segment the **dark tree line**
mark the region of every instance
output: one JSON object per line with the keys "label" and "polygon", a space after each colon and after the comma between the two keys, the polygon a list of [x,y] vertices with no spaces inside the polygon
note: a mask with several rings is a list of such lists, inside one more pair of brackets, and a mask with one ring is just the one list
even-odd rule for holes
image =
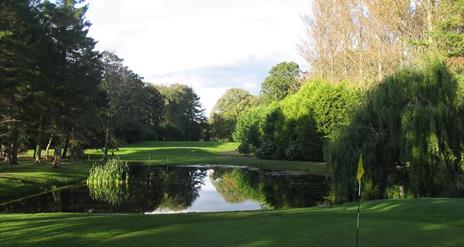
{"label": "dark tree line", "polygon": [[[96,41],[87,35],[91,24],[84,18],[88,7],[80,0],[60,0],[55,2],[32,0],[5,0],[0,3],[0,159],[11,164],[17,163],[18,153],[23,150],[33,148],[35,161],[39,163],[42,158],[48,158],[50,149],[54,150],[53,167],[60,167],[61,159],[69,156],[75,160],[82,155],[85,148],[102,148],[105,160],[109,152],[123,143],[136,141],[165,139],[170,134],[169,127],[174,126],[186,132],[179,139],[197,140],[202,137],[195,134],[202,132],[204,118],[198,97],[190,87],[178,85],[163,93],[159,88],[144,82],[142,78],[123,64],[123,60],[109,52],[101,53],[95,50]],[[45,157],[41,156],[45,149]]]}

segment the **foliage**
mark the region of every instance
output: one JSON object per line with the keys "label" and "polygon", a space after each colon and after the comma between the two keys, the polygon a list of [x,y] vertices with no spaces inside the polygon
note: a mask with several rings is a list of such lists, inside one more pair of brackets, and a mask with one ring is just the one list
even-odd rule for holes
{"label": "foliage", "polygon": [[420,68],[413,68],[402,70],[387,78],[377,87],[368,92],[366,101],[358,111],[353,121],[342,133],[339,138],[330,144],[327,157],[333,173],[334,190],[338,200],[353,200],[355,183],[354,175],[359,154],[363,154],[366,173],[364,194],[366,198],[383,198],[392,193],[392,189],[399,186],[404,186],[404,193],[416,196],[462,196],[464,192],[464,173],[462,165],[463,129],[461,124],[463,120],[462,87],[444,64],[440,62],[433,62]]}
{"label": "foliage", "polygon": [[90,196],[94,199],[99,201],[106,202],[112,205],[119,205],[130,195],[127,189],[129,176],[129,167],[127,163],[122,161],[118,158],[112,158],[102,165],[95,163],[90,170],[87,180],[87,185],[89,189]]}
{"label": "foliage", "polygon": [[441,17],[436,20],[434,32],[432,34],[436,42],[438,49],[443,52],[446,56],[453,57],[464,57],[464,0],[446,0],[441,2],[437,10],[437,14]]}
{"label": "foliage", "polygon": [[239,168],[228,171],[226,171],[221,174],[213,174],[213,184],[218,192],[222,195],[227,202],[235,203],[239,203],[247,200],[251,200],[264,204],[266,203],[265,196],[262,191],[263,191],[263,183],[257,179],[253,177],[251,173],[243,171],[243,169],[237,169]]}
{"label": "foliage", "polygon": [[284,98],[288,95],[297,91],[300,86],[300,82],[301,72],[299,68],[299,65],[293,62],[282,62],[272,67],[267,78],[266,78],[262,84],[261,94],[265,102],[269,102],[282,100]]}
{"label": "foliage", "polygon": [[416,64],[423,55],[437,50],[445,56],[463,56],[464,38],[463,26],[464,0],[395,0],[393,5],[391,1],[312,0],[312,12],[304,18],[307,31],[307,39],[300,44],[301,55],[305,58],[311,68],[309,76],[332,81],[341,81],[345,80],[367,88],[374,86],[384,78],[405,67]]}
{"label": "foliage", "polygon": [[246,143],[242,143],[238,146],[237,151],[240,153],[248,155],[248,154],[252,153],[252,148],[250,144],[245,142]]}
{"label": "foliage", "polygon": [[189,141],[200,140],[203,138],[202,134],[207,125],[206,118],[204,114],[204,109],[201,108],[200,99],[191,87],[181,84],[174,84],[168,87],[157,87],[165,99],[166,103],[165,108],[165,114],[164,121],[162,125],[166,128],[175,130],[174,135],[168,131],[162,132],[161,139],[164,140],[191,140]]}
{"label": "foliage", "polygon": [[249,92],[243,89],[235,88],[231,88],[226,91],[222,97],[218,99],[213,109],[213,112],[219,113],[226,118],[236,118],[243,111],[252,106],[256,104],[257,98],[249,93]]}
{"label": "foliage", "polygon": [[97,201],[109,203],[110,205],[117,206],[121,204],[128,199],[129,195],[128,189],[126,184],[110,183],[88,183],[88,187],[91,198]]}
{"label": "foliage", "polygon": [[87,134],[95,125],[94,117],[100,104],[98,100],[101,91],[98,89],[101,72],[97,53],[94,49],[95,41],[87,35],[90,24],[84,17],[87,10],[87,5],[78,5],[78,1],[57,1],[53,3],[46,1],[21,1],[2,1],[1,5],[0,20],[2,27],[8,35],[2,35],[0,42],[0,78],[2,82],[2,89],[0,93],[1,116],[0,123],[7,131],[7,136],[2,139],[2,143],[9,147],[10,163],[15,163],[15,157],[20,145],[36,144],[37,153],[36,160],[40,162],[40,151],[46,136],[53,136],[57,156],[54,163],[55,167],[59,166],[62,150],[66,151],[70,141],[74,141],[74,145],[79,145],[88,141]]}
{"label": "foliage", "polygon": [[212,129],[213,138],[220,140],[231,140],[233,131],[234,131],[237,119],[240,113],[251,107],[257,103],[257,98],[245,90],[236,88],[232,88],[227,90],[221,98],[219,98],[213,109],[210,119],[210,125]]}
{"label": "foliage", "polygon": [[341,128],[349,124],[351,120],[352,113],[358,106],[361,99],[361,93],[356,89],[352,88],[346,84],[332,84],[322,81],[309,81],[295,94],[290,96],[279,102],[275,102],[269,105],[252,108],[240,115],[234,134],[235,140],[242,143],[248,143],[257,149],[255,153],[259,158],[274,159],[303,160],[319,161],[323,160],[323,142],[336,139]]}
{"label": "foliage", "polygon": [[217,113],[212,113],[208,121],[208,123],[211,128],[211,136],[212,134],[214,140],[223,140],[227,141],[232,139],[232,134],[235,127],[236,122],[236,118],[227,118],[222,115],[223,114]]}
{"label": "foliage", "polygon": [[247,143],[255,147],[260,146],[260,135],[259,123],[263,121],[262,118],[263,113],[266,107],[264,106],[257,106],[259,107],[254,107],[244,112],[239,116],[233,136],[234,140],[241,143]]}
{"label": "foliage", "polygon": [[95,163],[89,171],[89,175],[87,179],[87,184],[119,184],[127,183],[128,177],[129,167],[127,163],[120,160],[120,158],[111,158],[106,163],[102,164]]}

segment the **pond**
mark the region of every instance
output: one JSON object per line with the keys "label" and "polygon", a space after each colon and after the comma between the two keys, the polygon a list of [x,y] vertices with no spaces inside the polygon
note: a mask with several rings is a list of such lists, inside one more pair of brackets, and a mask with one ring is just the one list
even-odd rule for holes
{"label": "pond", "polygon": [[5,213],[71,212],[108,213],[134,213],[157,214],[193,212],[239,211],[304,207],[314,206],[323,202],[328,193],[329,186],[327,177],[314,175],[301,171],[279,171],[262,169],[250,167],[216,166],[161,166],[131,165],[129,172],[129,182],[125,185],[108,184],[93,186],[87,186],[85,182],[53,191],[31,196],[0,206],[0,212]]}

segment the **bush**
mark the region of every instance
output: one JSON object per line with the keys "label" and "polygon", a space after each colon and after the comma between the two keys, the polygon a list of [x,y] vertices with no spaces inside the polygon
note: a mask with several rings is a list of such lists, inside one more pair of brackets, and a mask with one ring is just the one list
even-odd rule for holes
{"label": "bush", "polygon": [[350,123],[354,110],[360,105],[361,94],[358,90],[350,87],[346,84],[340,84],[336,85],[321,81],[312,81],[306,83],[297,93],[286,98],[282,101],[265,106],[261,106],[249,109],[239,116],[233,138],[240,143],[248,143],[256,147],[256,156],[268,159],[278,159],[323,161],[323,148],[324,142],[336,139],[341,129]]}
{"label": "bush", "polygon": [[285,150],[285,155],[288,160],[300,160],[304,159],[303,148],[302,144],[298,141],[294,140],[291,140],[289,144]]}
{"label": "bush", "polygon": [[244,112],[239,116],[233,136],[234,140],[243,143],[248,143],[256,147],[260,146],[260,137],[261,133],[259,125],[262,120],[263,112],[265,109],[265,107],[261,106],[259,107],[254,107]]}
{"label": "bush", "polygon": [[89,175],[87,179],[87,184],[111,183],[122,184],[127,182],[129,174],[129,167],[127,163],[122,161],[118,158],[109,159],[105,164],[101,164],[95,163],[90,170]]}
{"label": "bush", "polygon": [[241,143],[238,147],[238,152],[244,154],[250,154],[252,151],[251,145],[250,144],[245,142],[246,143]]}
{"label": "bush", "polygon": [[179,141],[187,139],[183,130],[176,126],[170,125],[169,124],[164,126],[163,126],[160,131],[160,139],[166,141]]}
{"label": "bush", "polygon": [[270,159],[275,158],[276,148],[274,144],[270,141],[266,141],[258,148],[257,148],[255,153],[258,158],[265,159]]}
{"label": "bush", "polygon": [[426,196],[464,196],[464,171],[461,165],[463,161],[462,157],[464,140],[462,91],[457,80],[443,63],[435,62],[424,67],[406,69],[384,79],[382,83],[368,92],[366,101],[356,114],[354,120],[341,134],[338,139],[330,144],[327,150],[328,163],[331,167],[335,193],[338,201],[354,200],[353,190],[355,183],[356,165],[360,154],[364,156],[365,182],[371,186],[364,188],[366,199],[384,198],[388,196],[396,196],[392,188],[403,186],[405,195],[411,194],[417,197]]}

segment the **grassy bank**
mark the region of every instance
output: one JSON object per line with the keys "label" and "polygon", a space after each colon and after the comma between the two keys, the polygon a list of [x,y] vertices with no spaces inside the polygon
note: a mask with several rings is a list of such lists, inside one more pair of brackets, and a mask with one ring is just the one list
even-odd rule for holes
{"label": "grassy bank", "polygon": [[61,186],[78,182],[86,178],[91,165],[89,162],[80,162],[77,164],[72,164],[65,161],[60,169],[55,169],[51,168],[51,161],[44,161],[39,165],[29,160],[21,160],[19,165],[0,165],[0,204],[32,193],[37,193],[45,190],[49,190],[57,186]]}
{"label": "grassy bank", "polygon": [[[135,144],[129,145],[121,148],[114,153],[122,159],[131,162],[148,162],[155,165],[164,164],[218,164],[258,166],[273,169],[287,169],[306,170],[316,174],[326,174],[326,167],[324,163],[316,162],[282,161],[284,160],[263,160],[252,157],[239,154],[235,151],[239,143],[227,142],[142,142]],[[97,160],[101,158],[102,154],[101,150],[87,150],[86,154],[89,155],[90,159]]]}
{"label": "grassy bank", "polygon": [[[257,166],[272,169],[282,169],[305,170],[315,174],[326,174],[326,168],[324,163],[301,162],[287,161],[261,160],[253,157],[249,157],[238,154],[235,150],[238,145],[237,143],[209,142],[143,142],[126,146],[119,149],[115,154],[123,160],[134,163],[141,162],[157,165],[169,164],[173,165],[190,164],[217,164]],[[102,155],[100,150],[86,150],[86,159],[75,163],[63,162],[63,166],[58,169],[51,168],[51,161],[43,161],[38,165],[31,161],[32,151],[24,154],[20,157],[20,164],[12,166],[4,164],[0,165],[0,204],[17,198],[46,190],[49,190],[56,186],[60,186],[78,182],[86,178],[92,163],[101,159]]]}
{"label": "grassy bank", "polygon": [[[355,205],[349,204],[330,208],[315,208],[257,212],[189,214],[173,215],[103,215],[67,214],[7,215],[0,215],[0,246],[114,246],[322,246],[353,246],[355,234]],[[364,204],[361,219],[360,246],[424,246],[464,246],[464,199],[418,199],[399,201],[372,201]]]}

